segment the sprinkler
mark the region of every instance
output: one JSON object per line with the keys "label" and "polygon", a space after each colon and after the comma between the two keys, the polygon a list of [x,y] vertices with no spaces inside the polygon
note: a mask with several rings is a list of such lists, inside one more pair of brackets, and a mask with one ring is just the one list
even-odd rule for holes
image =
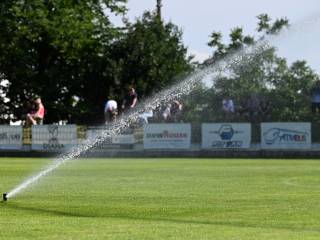
{"label": "sprinkler", "polygon": [[8,197],[7,199],[7,193],[3,193],[3,200],[4,202],[7,201]]}

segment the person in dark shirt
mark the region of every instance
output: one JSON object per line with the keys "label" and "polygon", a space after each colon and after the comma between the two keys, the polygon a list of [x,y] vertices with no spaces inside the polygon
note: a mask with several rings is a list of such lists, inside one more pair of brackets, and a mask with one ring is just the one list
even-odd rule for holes
{"label": "person in dark shirt", "polygon": [[183,106],[181,102],[177,100],[173,100],[175,101],[172,101],[171,106],[171,118],[173,122],[179,122],[181,120],[182,110]]}
{"label": "person in dark shirt", "polygon": [[271,117],[272,109],[272,105],[270,100],[266,101],[264,100],[260,102],[259,112],[260,114],[261,121],[270,121]]}
{"label": "person in dark shirt", "polygon": [[320,112],[320,81],[317,81],[314,87],[312,88],[311,93],[311,107],[312,113],[316,113],[318,109],[318,112]]}
{"label": "person in dark shirt", "polygon": [[124,100],[122,104],[122,109],[133,109],[136,105],[138,100],[138,96],[134,88],[130,86],[129,91]]}

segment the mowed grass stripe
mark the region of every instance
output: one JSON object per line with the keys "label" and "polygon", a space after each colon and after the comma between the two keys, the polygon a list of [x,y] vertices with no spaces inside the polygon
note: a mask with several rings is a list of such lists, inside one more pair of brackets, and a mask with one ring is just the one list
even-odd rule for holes
{"label": "mowed grass stripe", "polygon": [[[201,159],[79,159],[66,164],[19,195],[5,203],[0,204],[0,239],[140,239],[320,239],[320,160],[257,160],[239,159],[235,160]],[[50,163],[51,159],[0,158],[0,191],[7,191]]]}

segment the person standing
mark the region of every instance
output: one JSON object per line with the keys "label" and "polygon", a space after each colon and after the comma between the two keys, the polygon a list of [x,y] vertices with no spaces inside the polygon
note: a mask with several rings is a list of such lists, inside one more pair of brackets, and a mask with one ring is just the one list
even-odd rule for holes
{"label": "person standing", "polygon": [[311,107],[312,113],[316,113],[318,109],[318,112],[320,112],[320,81],[317,81],[315,85],[312,89],[311,94]]}
{"label": "person standing", "polygon": [[122,105],[122,109],[133,109],[136,105],[138,101],[138,95],[133,87],[130,87],[128,93],[123,101]]}
{"label": "person standing", "polygon": [[162,117],[165,122],[168,122],[171,118],[171,109],[172,105],[170,103],[166,105],[162,113]]}
{"label": "person standing", "polygon": [[105,122],[111,122],[115,121],[116,117],[118,114],[118,106],[116,101],[110,98],[106,103],[105,106],[104,110]]}
{"label": "person standing", "polygon": [[182,110],[183,106],[181,102],[177,100],[174,100],[173,102],[172,100],[170,112],[171,114],[171,121],[174,122],[179,122],[181,120],[182,114]]}
{"label": "person standing", "polygon": [[225,97],[222,102],[222,109],[224,113],[226,121],[227,120],[231,120],[233,117],[233,115],[235,111],[234,107],[234,103],[232,99],[229,97]]}
{"label": "person standing", "polygon": [[34,100],[34,108],[31,112],[27,114],[26,119],[26,123],[28,126],[33,125],[42,124],[44,119],[45,111],[44,105],[43,105],[40,97],[36,97]]}

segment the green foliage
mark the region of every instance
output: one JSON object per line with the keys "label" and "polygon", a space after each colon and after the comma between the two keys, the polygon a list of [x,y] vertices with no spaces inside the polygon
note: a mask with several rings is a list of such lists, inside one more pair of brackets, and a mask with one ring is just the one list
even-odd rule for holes
{"label": "green foliage", "polygon": [[117,78],[118,82],[118,93],[123,96],[123,86],[130,85],[136,86],[138,92],[140,96],[146,96],[158,91],[165,87],[169,86],[179,75],[184,74],[191,69],[190,60],[186,57],[187,50],[182,43],[182,32],[172,22],[164,23],[156,13],[145,12],[141,18],[136,20],[136,23],[128,24],[126,31],[120,40],[113,45],[113,54],[119,66]]}
{"label": "green foliage", "polygon": [[190,70],[189,60],[186,56],[187,49],[182,45],[181,32],[173,23],[164,23],[157,14],[146,13],[134,23],[128,23],[125,29],[114,28],[106,14],[106,9],[116,14],[123,14],[126,10],[125,6],[126,0],[81,1],[69,0],[65,1],[51,0],[17,1],[1,1],[0,6],[0,65],[1,80],[9,80],[9,85],[1,89],[3,95],[11,101],[1,98],[0,118],[6,121],[20,119],[26,111],[25,104],[35,95],[40,95],[47,110],[46,123],[55,122],[62,119],[77,123],[89,123],[103,118],[103,106],[109,95],[118,96],[117,100],[121,101],[127,84],[134,84],[137,88],[140,96],[148,95],[170,84],[178,74],[182,74]]}
{"label": "green foliage", "polygon": [[[73,119],[79,121],[96,111],[95,106],[103,104],[107,79],[103,76],[111,69],[108,59],[109,46],[118,34],[118,30],[114,28],[105,14],[103,9],[108,8],[118,14],[123,13],[125,9],[122,4],[127,0],[79,1],[68,0],[64,1],[51,0],[47,1],[42,0],[26,1],[9,1],[1,1],[0,6],[0,68],[1,78],[9,81],[9,86],[2,89],[2,91],[10,101],[6,102],[3,98],[1,104],[7,107],[1,112],[2,118],[10,116],[14,119],[20,119],[25,110],[24,104],[35,95],[41,95],[48,111],[46,118],[47,122],[57,121],[61,119]],[[74,101],[79,98],[79,102]]]}
{"label": "green foliage", "polygon": [[[236,111],[241,111],[245,106],[247,100],[253,96],[257,98],[260,102],[265,101],[272,101],[272,118],[267,120],[280,121],[303,121],[311,119],[310,98],[310,90],[319,77],[307,64],[305,61],[298,61],[288,66],[286,59],[278,57],[274,48],[266,46],[256,47],[256,53],[252,56],[246,54],[236,57],[240,59],[229,65],[228,74],[221,72],[220,76],[215,76],[212,80],[213,86],[209,89],[199,87],[189,98],[190,109],[193,113],[186,115],[185,121],[199,121],[199,115],[202,121],[226,121],[223,115],[222,108],[222,100],[224,96],[230,96],[233,100],[236,107]],[[278,34],[282,28],[290,26],[287,19],[279,19],[272,23],[268,15],[263,14],[258,16],[259,21],[257,30],[265,34],[257,40],[250,36],[244,36],[242,28],[235,28],[231,31],[229,44],[222,43],[222,34],[215,32],[211,35],[211,39],[208,45],[214,48],[213,57],[207,61],[206,64],[213,64],[225,57],[230,56],[243,48],[253,45],[264,40],[266,34]],[[236,121],[248,120],[237,115],[231,120]],[[197,95],[201,96],[201,98],[195,97]],[[262,121],[265,119],[258,119]]]}

